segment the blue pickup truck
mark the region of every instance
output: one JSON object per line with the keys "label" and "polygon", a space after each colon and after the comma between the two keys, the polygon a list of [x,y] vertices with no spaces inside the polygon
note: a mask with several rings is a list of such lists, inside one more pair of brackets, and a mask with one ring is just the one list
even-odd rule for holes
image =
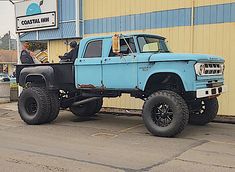
{"label": "blue pickup truck", "polygon": [[164,37],[148,34],[130,34],[128,35],[116,34],[112,36],[105,36],[84,38],[80,41],[77,59],[73,62],[64,62],[53,64],[17,65],[16,69],[17,77],[17,82],[24,88],[19,98],[18,109],[22,120],[31,125],[35,125],[49,123],[56,119],[60,109],[69,108],[74,115],[81,117],[91,117],[100,111],[105,97],[118,97],[125,93],[133,97],[141,99],[144,101],[142,112],[142,118],[147,129],[155,136],[172,137],[180,133],[188,123],[198,125],[205,125],[214,119],[218,112],[219,107],[217,97],[225,91],[224,80],[224,60],[219,57],[211,55],[189,54],[176,54],[171,52]]}

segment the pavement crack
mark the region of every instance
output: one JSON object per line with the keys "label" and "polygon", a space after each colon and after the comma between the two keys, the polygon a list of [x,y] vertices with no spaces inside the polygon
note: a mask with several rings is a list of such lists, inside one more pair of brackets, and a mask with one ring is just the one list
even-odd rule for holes
{"label": "pavement crack", "polygon": [[195,142],[187,147],[183,150],[177,154],[174,155],[169,158],[163,160],[157,163],[147,167],[143,168],[142,168],[136,171],[148,171],[157,166],[159,166],[167,163],[175,159],[180,156],[187,151],[194,148],[202,145],[209,142],[208,140],[200,140],[196,142]]}
{"label": "pavement crack", "polygon": [[[11,130],[12,129],[19,128],[23,128],[25,126],[12,126],[8,125],[10,126],[5,126],[5,128],[1,128],[0,131],[1,132],[7,132]],[[1,125],[0,124],[0,126],[1,126]]]}
{"label": "pavement crack", "polygon": [[232,156],[235,157],[235,155],[230,153],[225,153],[213,151],[204,150],[192,149],[193,151],[204,152],[215,154],[224,155]]}
{"label": "pavement crack", "polygon": [[53,125],[57,126],[61,126],[68,127],[78,128],[78,127],[87,129],[100,130],[105,131],[116,132],[114,130],[110,130],[108,129],[95,127],[85,126],[77,125],[65,124],[53,123]]}
{"label": "pavement crack", "polygon": [[24,152],[32,153],[40,155],[48,156],[53,157],[65,159],[67,160],[80,162],[85,163],[96,165],[98,165],[111,168],[113,169],[127,171],[125,172],[137,171],[134,169],[128,168],[115,166],[111,165],[98,162],[91,161],[80,159],[73,158],[60,155],[58,155],[47,153],[40,152],[28,150],[21,149],[17,149],[11,148],[12,149]]}
{"label": "pavement crack", "polygon": [[231,166],[220,165],[216,164],[211,164],[207,163],[209,164],[200,162],[188,160],[177,158],[174,160],[179,160],[180,161],[192,163],[197,164],[210,166],[219,167],[231,169],[235,169],[235,167]]}
{"label": "pavement crack", "polygon": [[42,169],[51,171],[56,172],[67,172],[68,170],[63,168],[52,166],[42,164],[29,162],[30,161],[20,160],[22,159],[8,158],[10,159],[6,160],[8,162],[17,164],[21,164],[30,165],[30,166],[42,168]]}

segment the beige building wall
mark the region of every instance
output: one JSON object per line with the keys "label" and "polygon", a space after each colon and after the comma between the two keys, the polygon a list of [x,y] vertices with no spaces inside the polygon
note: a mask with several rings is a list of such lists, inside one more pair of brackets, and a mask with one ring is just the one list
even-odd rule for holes
{"label": "beige building wall", "polygon": [[[141,32],[158,34],[166,37],[173,51],[179,53],[196,53],[211,54],[221,56],[226,60],[225,77],[225,83],[228,87],[228,92],[219,97],[220,109],[219,113],[225,115],[235,115],[235,86],[234,88],[235,79],[233,79],[235,71],[235,47],[234,49],[235,41],[235,22],[230,23],[226,23],[202,25],[184,26],[167,28],[157,29],[150,29],[131,31],[141,33]],[[148,12],[168,10],[183,8],[191,8],[203,6],[233,3],[235,2],[235,0],[158,0],[122,0],[118,1],[114,0],[103,0],[99,1],[95,0],[86,0],[84,6],[85,15],[84,13],[85,20],[128,15],[133,14],[139,14]],[[135,109],[142,109],[143,101],[131,98],[127,95],[123,95],[121,98],[111,99],[106,99],[104,106],[109,107]],[[97,35],[113,34],[115,33],[104,33],[100,34],[92,34],[92,36]],[[91,35],[85,35],[85,37],[91,36]],[[194,19],[192,18],[192,24]],[[130,31],[126,32],[130,34]]]}
{"label": "beige building wall", "polygon": [[[219,98],[220,108],[219,113],[225,115],[235,115],[235,81],[234,77],[235,69],[235,47],[234,49],[235,41],[235,21],[230,23],[224,23],[201,25],[185,26],[156,29],[148,29],[133,31],[126,31],[126,33],[138,32],[158,34],[166,37],[173,51],[177,53],[196,53],[211,54],[221,56],[226,60],[225,77],[225,83],[228,87],[228,92]],[[113,0],[86,0],[84,3],[84,18],[85,20],[111,17],[150,12],[183,8],[192,8],[200,6],[233,3],[235,0],[161,0],[119,0],[121,1]],[[131,98],[125,94],[120,98],[115,98],[105,99],[104,107],[109,107],[133,109],[142,109],[143,101],[133,98]],[[49,57],[50,61],[58,62],[58,56],[63,54],[70,49],[64,43],[65,40],[57,40],[55,41],[49,41],[48,45],[49,49]],[[93,34],[85,35],[85,37],[97,35],[113,34],[115,33],[104,33],[102,34]],[[193,17],[192,22],[193,24]]]}

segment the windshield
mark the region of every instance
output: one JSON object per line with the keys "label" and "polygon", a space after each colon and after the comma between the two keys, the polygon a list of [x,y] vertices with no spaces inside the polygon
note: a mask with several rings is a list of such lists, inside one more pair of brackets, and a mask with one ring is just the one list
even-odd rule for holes
{"label": "windshield", "polygon": [[142,53],[149,52],[153,52],[158,53],[156,52],[166,53],[170,52],[170,51],[164,39],[161,39],[156,37],[146,36],[141,36],[137,37],[137,38],[141,54]]}

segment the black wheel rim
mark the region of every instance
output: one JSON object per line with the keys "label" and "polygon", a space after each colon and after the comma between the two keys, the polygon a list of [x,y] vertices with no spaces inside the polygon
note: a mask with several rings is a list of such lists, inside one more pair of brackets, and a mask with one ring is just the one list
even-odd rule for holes
{"label": "black wheel rim", "polygon": [[152,108],[152,112],[151,113],[152,119],[157,126],[162,127],[166,127],[170,125],[173,119],[173,112],[171,106],[166,103],[160,103],[156,105]]}
{"label": "black wheel rim", "polygon": [[32,116],[36,114],[38,108],[37,103],[35,99],[31,97],[32,98],[28,98],[25,103],[25,108],[27,112],[30,116]]}

